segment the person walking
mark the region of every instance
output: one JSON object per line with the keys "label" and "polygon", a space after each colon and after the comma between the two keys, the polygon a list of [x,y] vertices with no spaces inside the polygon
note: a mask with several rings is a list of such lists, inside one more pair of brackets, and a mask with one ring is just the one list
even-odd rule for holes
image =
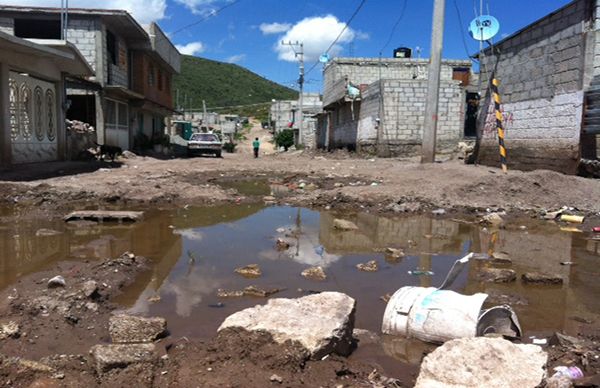
{"label": "person walking", "polygon": [[257,158],[258,158],[260,145],[260,142],[258,137],[256,137],[252,144],[253,145],[254,157]]}

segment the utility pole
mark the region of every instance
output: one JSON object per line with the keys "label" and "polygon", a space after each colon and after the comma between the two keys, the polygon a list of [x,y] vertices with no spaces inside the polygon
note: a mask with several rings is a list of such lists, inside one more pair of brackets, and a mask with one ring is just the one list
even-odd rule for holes
{"label": "utility pole", "polygon": [[[304,60],[303,43],[298,41],[294,42],[289,41],[287,42],[282,41],[282,45],[290,46],[294,52],[296,58],[299,58],[299,77],[298,81],[300,94],[299,97],[299,124],[298,143],[303,145],[303,125],[304,127],[303,118],[304,120],[303,111],[303,89],[305,72],[304,64]],[[299,48],[298,52],[295,48]]]}
{"label": "utility pole", "polygon": [[432,35],[431,52],[428,73],[428,89],[423,130],[422,156],[421,163],[435,163],[436,139],[438,116],[439,92],[443,39],[445,8],[445,0],[434,0],[434,7],[432,29]]}
{"label": "utility pole", "polygon": [[205,101],[203,98],[202,102],[203,106],[203,124],[207,126],[208,128],[207,119],[207,110]]}

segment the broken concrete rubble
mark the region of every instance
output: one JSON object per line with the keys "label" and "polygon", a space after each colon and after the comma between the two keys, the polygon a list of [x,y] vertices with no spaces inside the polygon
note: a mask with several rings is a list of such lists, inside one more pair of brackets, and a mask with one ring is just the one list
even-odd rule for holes
{"label": "broken concrete rubble", "polygon": [[120,314],[110,317],[109,322],[109,332],[113,343],[149,343],[159,338],[165,334],[167,324],[165,319],[159,317],[147,318],[129,315],[124,315]]}
{"label": "broken concrete rubble", "polygon": [[20,327],[16,322],[12,321],[9,322],[1,325],[0,328],[0,339],[13,338],[18,338],[20,335]]}
{"label": "broken concrete rubble", "polygon": [[157,358],[154,344],[113,344],[109,345],[97,345],[92,347],[90,351],[94,359],[97,373],[102,374],[116,368],[124,368],[134,364],[151,364],[155,362]]}
{"label": "broken concrete rubble", "polygon": [[93,299],[99,296],[97,282],[92,280],[91,280],[84,282],[84,283],[82,287],[82,291],[85,297]]}
{"label": "broken concrete rubble", "polygon": [[306,269],[301,272],[301,275],[306,278],[316,280],[324,280],[327,278],[326,274],[321,266],[317,266],[315,267],[311,267]]}
{"label": "broken concrete rubble", "polygon": [[47,284],[48,288],[66,287],[66,282],[63,276],[58,275],[50,279]]}
{"label": "broken concrete rubble", "polygon": [[358,226],[354,223],[350,221],[341,219],[335,219],[333,223],[333,228],[342,231],[346,231],[359,230]]}
{"label": "broken concrete rubble", "polygon": [[494,212],[492,213],[487,214],[482,218],[482,222],[493,226],[499,226],[504,223],[504,221],[500,214]]}
{"label": "broken concrete rubble", "polygon": [[379,267],[377,261],[373,260],[370,261],[366,263],[360,263],[356,265],[357,269],[364,272],[374,272],[378,271]]}
{"label": "broken concrete rubble", "polygon": [[262,274],[260,267],[256,264],[250,264],[243,267],[235,268],[234,272],[248,278],[253,278],[260,277]]}
{"label": "broken concrete rubble", "polygon": [[517,345],[503,339],[478,337],[453,340],[445,343],[424,358],[415,388],[462,387],[468,388],[491,387],[537,387],[545,376],[545,368],[548,356],[538,345]]}
{"label": "broken concrete rubble", "polygon": [[335,353],[342,355],[350,354],[352,347],[352,335],[356,303],[354,299],[344,294],[336,292],[324,292],[319,294],[311,295],[295,299],[272,298],[266,305],[260,305],[240,311],[228,317],[221,325],[217,331],[221,331],[227,328],[239,328],[249,331],[263,331],[269,333],[274,341],[281,344],[287,341],[295,341],[301,344],[310,354],[313,359],[319,359],[328,354]]}
{"label": "broken concrete rubble", "polygon": [[487,268],[483,268],[479,274],[479,278],[484,281],[498,283],[508,283],[512,282],[516,280],[516,272],[511,269]]}
{"label": "broken concrete rubble", "polygon": [[559,285],[563,284],[563,279],[561,276],[552,274],[545,274],[537,272],[529,272],[522,275],[522,281],[525,283],[536,284]]}

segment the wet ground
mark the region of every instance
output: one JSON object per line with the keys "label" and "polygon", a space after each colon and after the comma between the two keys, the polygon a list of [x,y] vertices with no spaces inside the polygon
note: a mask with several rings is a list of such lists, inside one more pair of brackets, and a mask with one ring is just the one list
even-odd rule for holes
{"label": "wet ground", "polygon": [[[379,333],[386,303],[380,298],[404,286],[439,286],[455,260],[470,252],[501,253],[509,257],[518,276],[515,283],[501,284],[482,282],[478,276],[482,267],[489,266],[489,262],[472,261],[451,288],[462,293],[486,292],[492,295],[492,304],[511,303],[518,315],[525,333],[525,343],[532,336],[548,336],[557,330],[574,335],[597,326],[600,310],[600,268],[600,243],[592,234],[567,230],[554,223],[529,219],[514,220],[503,229],[495,229],[480,225],[477,218],[455,219],[420,215],[391,218],[365,213],[337,213],[282,206],[267,207],[261,204],[240,204],[211,207],[187,207],[176,210],[146,210],[144,221],[133,224],[66,224],[61,221],[26,220],[14,222],[14,210],[1,210],[0,216],[11,218],[12,222],[0,224],[0,288],[6,289],[22,276],[49,268],[57,261],[116,257],[128,250],[151,260],[151,270],[142,274],[116,301],[125,309],[136,313],[166,317],[173,338],[190,337],[211,338],[227,316],[241,309],[265,302],[263,297],[218,298],[217,290],[241,290],[250,285],[284,289],[273,297],[296,297],[319,291],[332,290],[344,292],[357,300],[356,327]],[[416,371],[427,345],[395,338],[384,338],[380,343],[361,346],[352,358],[379,363],[390,376]],[[531,270],[560,275],[564,280],[563,286],[525,286],[520,279],[520,274]],[[262,182],[237,182],[229,186],[244,195],[268,195]],[[263,275],[250,280],[234,273],[234,268],[258,263]],[[300,274],[304,269],[318,265],[324,268],[327,278],[324,282],[305,279]],[[382,250],[388,247],[403,248],[408,256],[396,261],[387,261]],[[332,226],[337,217],[354,222],[359,230],[339,231]],[[380,269],[373,273],[358,271],[356,264],[376,260]],[[289,250],[278,250],[275,243],[279,237],[290,243]],[[433,271],[432,276],[414,276],[407,273],[414,270]]]}

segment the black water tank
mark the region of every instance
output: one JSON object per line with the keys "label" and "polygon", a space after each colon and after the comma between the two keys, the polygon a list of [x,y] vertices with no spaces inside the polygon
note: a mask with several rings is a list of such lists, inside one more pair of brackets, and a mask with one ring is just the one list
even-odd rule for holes
{"label": "black water tank", "polygon": [[402,47],[398,48],[393,51],[393,57],[396,58],[411,58],[412,53],[412,49],[410,48],[405,47]]}

